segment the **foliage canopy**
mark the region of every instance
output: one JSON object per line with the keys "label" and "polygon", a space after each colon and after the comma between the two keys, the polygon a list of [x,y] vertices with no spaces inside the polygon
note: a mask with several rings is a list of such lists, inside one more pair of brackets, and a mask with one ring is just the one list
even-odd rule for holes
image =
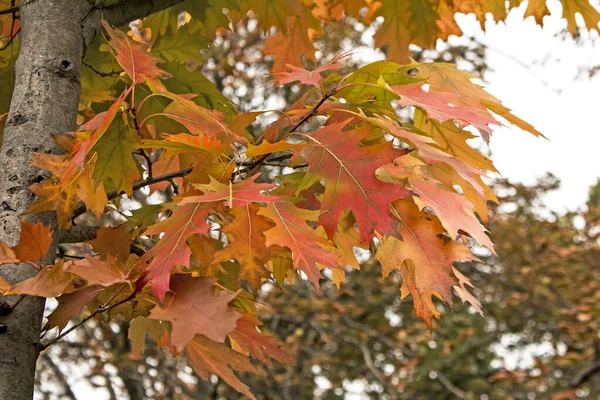
{"label": "foliage canopy", "polygon": [[[381,265],[384,277],[397,270],[402,276],[401,298],[412,295],[415,313],[431,328],[433,319],[440,316],[433,297],[452,305],[452,291],[482,314],[479,301],[469,292],[470,281],[452,263],[476,259],[467,246],[477,243],[495,252],[484,226],[488,219],[487,202],[497,198],[481,178],[495,169],[490,160],[467,144],[475,131],[488,143],[493,126],[509,122],[537,136],[542,135],[472,81],[475,76],[444,63],[419,63],[409,58],[409,44],[427,47],[460,31],[454,20],[455,12],[475,13],[482,24],[489,11],[497,21],[505,19],[508,10],[504,1],[494,3],[430,1],[312,1],[308,0],[212,1],[187,0],[145,18],[129,33],[103,22],[104,36],[88,47],[84,61],[78,130],[54,135],[64,154],[37,154],[31,162],[51,176],[29,188],[37,196],[27,213],[56,212],[61,238],[84,225],[95,226],[93,239],[85,240],[89,252],[81,260],[62,255],[54,265],[40,265],[37,276],[13,286],[0,280],[1,292],[59,298],[59,304],[44,329],[63,328],[87,306],[93,315],[131,320],[129,334],[135,354],[143,351],[146,334],[175,353],[186,352],[189,365],[203,378],[213,373],[250,398],[254,396],[233,372],[258,372],[250,358],[269,364],[272,359],[287,363],[292,359],[279,341],[260,333],[254,296],[261,284],[269,280],[280,286],[307,278],[318,290],[324,268],[338,287],[344,283],[346,267],[361,269],[354,250],[368,250]],[[198,69],[203,50],[224,32],[249,17],[265,35],[263,55],[274,57],[272,86],[300,84],[302,96],[285,110],[240,112]],[[346,74],[342,67],[349,54],[341,53],[329,60],[317,59],[313,43],[326,27],[348,16],[369,23],[383,16],[374,44],[387,50],[388,60],[371,63]],[[1,263],[36,262],[45,254],[52,240],[51,228],[22,220],[20,244],[12,247],[0,244]],[[0,53],[0,85],[9,88],[18,46],[18,20],[15,13],[2,16],[3,49]],[[596,28],[600,15],[586,2],[562,0],[570,31],[575,31],[574,14],[580,12],[589,28]],[[539,22],[547,12],[544,1],[530,1],[527,12]],[[158,201],[150,201],[132,210],[132,200],[141,193],[154,195]],[[7,112],[9,92],[4,91],[0,112]],[[272,122],[264,130],[259,127],[271,117]]]}

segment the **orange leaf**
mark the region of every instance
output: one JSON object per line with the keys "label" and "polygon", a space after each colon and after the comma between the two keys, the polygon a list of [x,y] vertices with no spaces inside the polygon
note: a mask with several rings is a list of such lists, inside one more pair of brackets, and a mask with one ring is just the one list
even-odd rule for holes
{"label": "orange leaf", "polygon": [[229,236],[230,242],[228,246],[214,254],[214,262],[218,263],[235,259],[240,263],[240,269],[238,279],[240,281],[245,280],[253,289],[257,289],[264,278],[268,278],[271,275],[265,265],[269,254],[265,244],[265,237],[264,232],[274,227],[274,224],[264,217],[257,214],[259,207],[256,203],[234,208],[230,212],[234,219],[231,223],[226,224],[222,227],[221,231]]}
{"label": "orange leaf", "polygon": [[165,296],[165,308],[157,306],[152,309],[149,319],[170,321],[172,327],[170,343],[180,352],[193,338],[197,334],[202,334],[210,339],[221,343],[225,341],[226,336],[236,328],[236,321],[242,316],[227,305],[238,295],[224,290],[214,295],[214,285],[217,278],[194,278],[189,275],[174,275],[171,280],[171,291]]}
{"label": "orange leaf", "polygon": [[236,390],[251,399],[256,400],[250,391],[249,387],[242,383],[234,373],[234,371],[243,372],[259,373],[257,369],[251,364],[249,358],[222,344],[213,341],[201,335],[197,335],[192,342],[187,345],[186,352],[188,359],[188,363],[201,378],[208,379],[209,374],[215,374]]}
{"label": "orange leaf", "polygon": [[152,293],[162,300],[169,288],[170,273],[175,265],[189,265],[191,252],[185,241],[193,234],[207,234],[209,229],[206,219],[208,215],[208,209],[202,207],[200,203],[183,204],[174,206],[173,213],[170,217],[150,227],[144,234],[151,235],[165,234],[158,242],[138,260],[138,266],[144,266],[148,261],[152,261],[140,279],[139,285],[152,280]]}
{"label": "orange leaf", "polygon": [[156,64],[165,61],[153,55],[147,51],[147,46],[132,40],[122,31],[112,28],[103,18],[102,24],[107,34],[108,43],[118,63],[132,80],[134,84],[144,83],[146,78],[155,79],[159,77],[169,77],[169,73],[159,68]]}
{"label": "orange leaf", "polygon": [[40,222],[33,224],[21,218],[20,219],[20,237],[19,244],[11,249],[20,261],[32,261],[41,260],[47,253],[52,243],[53,238],[52,236],[51,227],[44,225]]}
{"label": "orange leaf", "polygon": [[61,261],[53,266],[48,267],[44,267],[33,277],[20,282],[10,288],[6,295],[19,294],[24,294],[33,296],[48,297],[56,297],[62,294],[72,291],[72,282],[75,277],[74,275],[63,270],[63,262]]}

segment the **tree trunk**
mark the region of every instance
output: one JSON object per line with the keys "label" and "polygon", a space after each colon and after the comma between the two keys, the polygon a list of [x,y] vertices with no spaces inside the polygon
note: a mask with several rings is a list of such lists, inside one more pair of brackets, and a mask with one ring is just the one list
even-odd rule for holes
{"label": "tree trunk", "polygon": [[[0,240],[14,246],[19,238],[19,215],[23,214],[34,198],[27,187],[43,178],[43,173],[30,165],[30,159],[35,152],[55,153],[59,151],[50,134],[74,130],[80,91],[80,74],[84,45],[80,25],[76,22],[83,19],[90,6],[84,0],[31,0],[21,2],[20,13],[22,22],[21,37],[21,48],[15,68],[15,85],[0,154],[0,225]],[[0,337],[0,399],[23,400],[32,398],[42,314],[44,307],[44,299],[26,296],[11,314],[0,319],[6,330]],[[4,265],[0,270],[0,275],[14,284],[35,274],[37,270],[28,264]],[[30,219],[40,221],[56,229],[56,219],[54,213],[46,213]],[[55,247],[53,245],[42,263],[49,264],[54,262]],[[16,296],[7,296],[0,299],[12,305],[16,300]]]}
{"label": "tree trunk", "polygon": [[[102,15],[110,23],[118,26],[179,3],[184,0],[124,0],[101,9],[84,0],[22,0],[20,4],[20,17],[22,22],[20,51],[15,68],[15,85],[0,152],[0,241],[15,246],[19,237],[19,216],[24,213],[34,199],[27,187],[44,178],[45,173],[31,166],[30,160],[35,152],[56,153],[60,151],[50,134],[72,131],[75,127],[81,84],[80,80],[81,64],[86,48],[100,31]],[[45,299],[26,296],[9,315],[0,318],[0,399],[21,400],[31,399],[33,394],[35,366],[38,355],[38,344]],[[2,265],[0,276],[13,284],[33,276],[37,271],[30,264]],[[56,217],[54,213],[46,213],[27,217],[32,222],[40,221],[56,230]],[[53,263],[56,247],[54,243],[42,261],[43,265]],[[18,300],[17,296],[0,296],[0,301],[13,305]]]}

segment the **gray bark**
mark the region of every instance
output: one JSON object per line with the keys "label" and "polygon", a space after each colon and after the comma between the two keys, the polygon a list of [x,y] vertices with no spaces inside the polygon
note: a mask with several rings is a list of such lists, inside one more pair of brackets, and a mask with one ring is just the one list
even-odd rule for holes
{"label": "gray bark", "polygon": [[[42,172],[31,166],[30,159],[35,152],[54,153],[60,151],[49,134],[74,130],[80,91],[80,71],[84,45],[79,25],[73,22],[74,18],[82,19],[89,7],[86,2],[79,0],[33,0],[21,2],[20,12],[22,20],[21,39],[21,49],[15,68],[15,86],[0,153],[0,240],[11,245],[17,244],[19,234],[18,215],[23,214],[34,198],[27,187],[43,178]],[[0,336],[0,399],[24,400],[32,398],[42,314],[45,299],[27,296],[10,315],[0,318],[0,322],[6,326],[6,332]],[[36,269],[27,264],[2,266],[0,274],[10,282],[15,283],[36,274]],[[29,218],[34,221],[39,220],[56,229],[56,219],[52,212]],[[54,262],[55,245],[42,262],[49,264]],[[16,302],[16,295],[0,298],[10,304]]]}
{"label": "gray bark", "polygon": [[[9,113],[6,123],[0,157],[0,241],[15,246],[19,237],[19,216],[24,213],[33,199],[33,195],[27,190],[30,185],[43,179],[44,173],[32,166],[30,160],[35,152],[56,153],[60,151],[51,138],[52,133],[71,131],[75,128],[77,109],[81,87],[80,81],[81,63],[86,47],[100,31],[102,14],[112,24],[118,26],[180,2],[182,0],[125,0],[103,10],[97,9],[84,0],[23,0],[19,6],[22,23],[21,36],[21,49],[15,68],[15,85]],[[0,399],[23,400],[31,399],[33,394],[35,365],[38,355],[38,344],[45,299],[26,296],[11,314],[0,318],[0,323],[6,327],[0,329]],[[33,276],[37,270],[28,264],[2,265],[0,275],[13,284]],[[56,218],[54,213],[45,213],[40,215],[27,217],[32,222],[40,221],[56,230]],[[57,246],[53,245],[42,262],[46,264],[53,263]],[[0,296],[0,300],[12,305],[17,301],[17,296]]]}

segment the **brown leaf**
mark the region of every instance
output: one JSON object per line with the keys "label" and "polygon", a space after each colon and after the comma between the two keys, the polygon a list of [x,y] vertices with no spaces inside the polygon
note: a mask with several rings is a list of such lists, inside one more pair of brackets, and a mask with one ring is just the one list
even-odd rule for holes
{"label": "brown leaf", "polygon": [[189,275],[174,275],[171,280],[171,291],[165,297],[165,304],[164,308],[157,306],[153,309],[149,317],[150,319],[172,321],[171,344],[180,352],[196,334],[201,334],[217,342],[224,342],[226,335],[235,329],[237,320],[242,316],[227,305],[238,295],[224,290],[214,295],[215,278],[194,278]]}

